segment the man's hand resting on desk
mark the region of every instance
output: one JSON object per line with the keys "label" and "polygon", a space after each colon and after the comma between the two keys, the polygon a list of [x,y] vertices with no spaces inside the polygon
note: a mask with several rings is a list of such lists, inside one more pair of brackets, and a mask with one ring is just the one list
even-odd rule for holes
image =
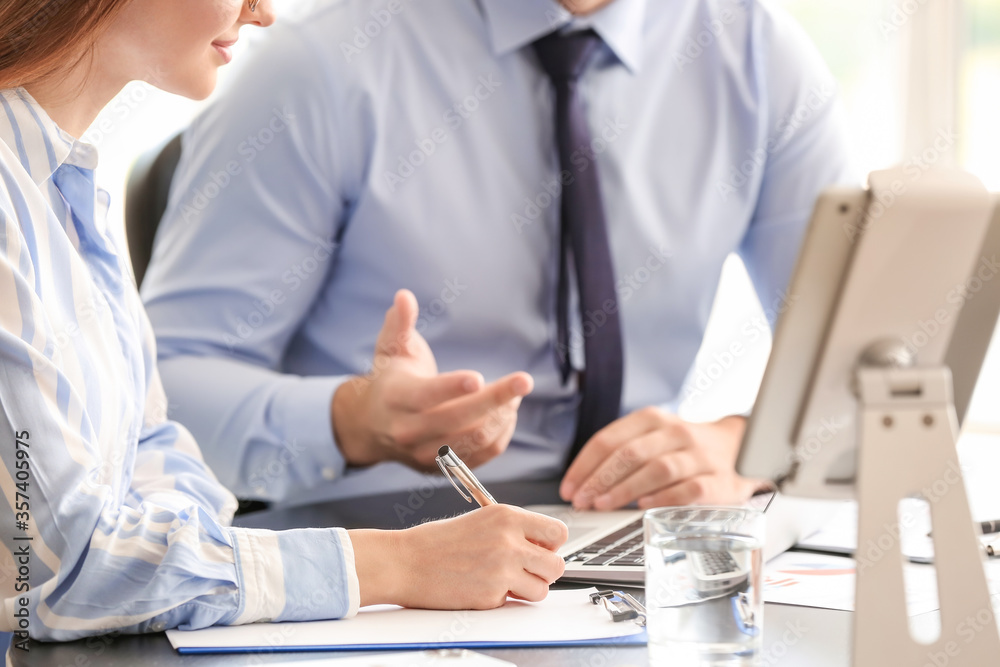
{"label": "man's hand resting on desk", "polygon": [[760,486],[759,482],[738,476],[735,471],[735,462],[745,425],[744,417],[732,416],[712,423],[690,423],[652,406],[620,418],[595,434],[584,446],[568,470],[560,486],[560,496],[578,509],[611,510],[621,508],[636,500],[640,508],[701,503],[721,504],[742,502]]}
{"label": "man's hand resting on desk", "polygon": [[413,608],[446,609],[488,609],[501,606],[509,596],[536,602],[545,598],[550,584],[564,573],[564,560],[554,552],[568,539],[567,526],[558,520],[507,505],[490,505],[451,519],[426,523],[403,531],[350,530],[360,587],[361,605],[391,603]]}
{"label": "man's hand resting on desk", "polygon": [[525,372],[515,372],[487,385],[479,373],[469,369],[438,374],[435,358],[427,342],[416,330],[418,306],[415,296],[409,290],[400,290],[386,314],[384,325],[377,339],[372,374],[353,378],[339,387],[332,400],[331,415],[336,439],[348,465],[363,466],[389,460],[399,461],[421,471],[436,470],[435,457],[439,447],[447,443],[473,468],[505,451],[513,434],[520,400],[533,389],[533,379]]}

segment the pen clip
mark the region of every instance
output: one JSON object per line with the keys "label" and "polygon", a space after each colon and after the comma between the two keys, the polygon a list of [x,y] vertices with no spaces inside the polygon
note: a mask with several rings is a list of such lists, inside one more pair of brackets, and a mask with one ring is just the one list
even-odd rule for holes
{"label": "pen clip", "polygon": [[[448,446],[444,444],[438,451],[436,462],[455,487],[468,502],[472,502],[466,494],[466,491],[481,506],[496,504],[496,500],[479,481],[457,454]],[[461,489],[455,478],[465,490]]]}
{"label": "pen clip", "polygon": [[472,503],[473,499],[468,495],[461,485],[456,482],[456,478],[452,473],[448,464],[444,461],[442,456],[438,455],[435,459],[438,466],[444,475],[467,502]]}

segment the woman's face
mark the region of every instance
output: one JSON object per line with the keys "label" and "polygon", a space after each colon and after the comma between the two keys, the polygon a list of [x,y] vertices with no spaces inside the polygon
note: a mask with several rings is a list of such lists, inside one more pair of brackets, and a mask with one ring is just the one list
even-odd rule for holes
{"label": "woman's face", "polygon": [[254,12],[250,11],[248,0],[131,0],[98,44],[99,61],[112,77],[146,81],[164,90],[195,99],[204,99],[215,89],[218,68],[232,60],[232,48],[243,25],[269,26],[275,21],[271,0],[260,0]]}

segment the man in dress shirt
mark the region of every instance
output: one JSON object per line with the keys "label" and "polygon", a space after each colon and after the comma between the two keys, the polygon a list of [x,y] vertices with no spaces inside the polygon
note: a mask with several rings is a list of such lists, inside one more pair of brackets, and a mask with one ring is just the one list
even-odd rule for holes
{"label": "man in dress shirt", "polygon": [[[560,493],[580,508],[735,501],[755,486],[732,470],[745,421],[737,415],[706,424],[687,423],[673,414],[703,336],[725,257],[739,252],[766,307],[781,301],[816,195],[850,177],[832,77],[800,29],[782,12],[753,0],[452,0],[448,2],[341,0],[285,23],[249,60],[235,84],[190,127],[143,294],[157,334],[163,379],[176,417],[194,432],[218,477],[240,496],[289,503],[424,487],[439,444],[455,444],[484,481],[563,477]],[[600,42],[560,95],[583,108],[589,140],[569,152],[558,130],[557,75],[544,66],[538,40],[552,33],[590,30]],[[614,298],[598,309],[581,307],[583,291],[598,264],[576,267],[561,233],[567,195],[606,232]],[[618,365],[611,416],[581,437],[581,393],[589,367],[592,393],[606,389],[596,357],[609,346],[586,346],[611,331]],[[609,400],[591,394],[592,404],[606,412]]]}

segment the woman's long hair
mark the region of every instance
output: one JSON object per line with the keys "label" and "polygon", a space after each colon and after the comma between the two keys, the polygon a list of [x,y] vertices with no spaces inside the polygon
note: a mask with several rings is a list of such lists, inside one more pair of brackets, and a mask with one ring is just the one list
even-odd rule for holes
{"label": "woman's long hair", "polygon": [[37,81],[74,65],[87,54],[103,30],[131,0],[0,0],[0,89],[16,87]]}

